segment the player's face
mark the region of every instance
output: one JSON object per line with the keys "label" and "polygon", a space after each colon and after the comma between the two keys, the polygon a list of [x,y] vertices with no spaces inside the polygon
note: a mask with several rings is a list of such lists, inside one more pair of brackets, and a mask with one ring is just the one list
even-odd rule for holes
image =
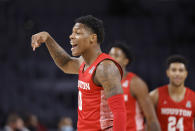
{"label": "player's face", "polygon": [[87,27],[80,23],[76,23],[73,28],[72,33],[70,36],[70,44],[72,45],[71,52],[72,50],[72,55],[75,56],[79,56],[87,50],[90,45],[90,39],[91,33]]}
{"label": "player's face", "polygon": [[116,47],[112,47],[109,53],[109,55],[115,59],[122,67],[124,67],[128,64],[128,60],[125,55],[123,51],[119,48]]}
{"label": "player's face", "polygon": [[18,119],[16,122],[16,128],[20,130],[24,127],[24,123],[22,119]]}
{"label": "player's face", "polygon": [[178,87],[184,84],[185,80],[187,76],[187,71],[185,65],[182,63],[171,63],[168,69],[167,70],[167,75],[171,84],[173,84],[173,85]]}

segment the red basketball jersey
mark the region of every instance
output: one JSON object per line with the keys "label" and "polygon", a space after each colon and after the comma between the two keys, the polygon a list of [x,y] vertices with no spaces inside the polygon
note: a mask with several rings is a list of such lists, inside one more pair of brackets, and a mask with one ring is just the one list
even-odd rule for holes
{"label": "red basketball jersey", "polygon": [[124,93],[124,97],[126,109],[127,115],[127,126],[126,130],[129,131],[134,131],[143,130],[144,128],[144,119],[142,113],[138,104],[135,98],[131,95],[130,90],[131,86],[130,88],[130,83],[133,77],[136,76],[134,73],[129,72],[126,77],[122,79],[121,83]]}
{"label": "red basketball jersey", "polygon": [[108,55],[104,53],[102,53],[84,72],[84,69],[85,63],[83,62],[80,67],[78,85],[78,91],[79,89],[78,96],[78,118],[77,127],[78,131],[103,131],[112,130],[113,122],[113,115],[109,108],[105,94],[103,88],[98,86],[94,84],[93,79],[94,74],[97,67],[99,63],[106,59],[113,60],[116,65],[119,69],[122,76],[122,70],[120,66]]}
{"label": "red basketball jersey", "polygon": [[194,126],[195,108],[195,95],[194,91],[190,90],[189,88],[185,88],[186,90],[185,94],[184,99],[179,102],[175,102],[169,95],[168,89],[168,85],[166,85],[159,88],[158,89],[159,95],[157,107],[157,114],[161,127],[162,131],[194,131]]}

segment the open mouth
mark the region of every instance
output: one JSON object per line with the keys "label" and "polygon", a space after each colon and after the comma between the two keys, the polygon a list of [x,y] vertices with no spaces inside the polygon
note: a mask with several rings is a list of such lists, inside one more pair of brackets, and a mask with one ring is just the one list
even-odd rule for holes
{"label": "open mouth", "polygon": [[72,46],[71,50],[72,52],[75,48],[76,50],[76,47],[79,45],[75,44],[73,45]]}
{"label": "open mouth", "polygon": [[77,46],[77,44],[73,45],[72,44],[72,48],[78,47]]}

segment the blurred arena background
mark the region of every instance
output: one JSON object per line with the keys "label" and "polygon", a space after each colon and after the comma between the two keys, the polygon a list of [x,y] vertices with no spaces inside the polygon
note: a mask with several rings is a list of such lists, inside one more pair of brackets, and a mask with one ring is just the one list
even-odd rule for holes
{"label": "blurred arena background", "polygon": [[57,130],[57,126],[60,119],[65,116],[72,118],[74,127],[76,127],[77,115],[77,76],[64,74],[54,63],[44,45],[40,48],[33,52],[31,48],[31,35],[38,32],[43,31],[49,32],[62,47],[70,54],[69,35],[71,34],[74,23],[74,19],[83,15],[91,14],[103,20],[106,34],[104,42],[101,46],[103,51],[107,52],[114,41],[119,40],[126,42],[131,47],[135,57],[135,60],[129,69],[142,77],[147,83],[150,90],[160,85],[168,83],[165,73],[165,61],[168,56],[174,54],[180,54],[185,56],[189,62],[189,76],[185,84],[195,91],[195,67],[195,1],[193,0],[103,0],[85,0],[81,1],[77,0],[34,0],[30,1],[24,0],[0,0],[0,91],[0,128],[4,127],[5,122],[7,115],[11,112],[17,112],[21,115],[25,113],[31,113],[36,115],[41,123],[49,130]]}

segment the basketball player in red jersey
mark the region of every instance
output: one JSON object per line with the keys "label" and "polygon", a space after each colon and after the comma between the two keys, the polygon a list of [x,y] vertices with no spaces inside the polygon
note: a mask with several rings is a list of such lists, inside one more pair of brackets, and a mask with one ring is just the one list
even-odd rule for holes
{"label": "basketball player in red jersey", "polygon": [[166,72],[169,79],[169,84],[158,88],[154,90],[150,93],[150,95],[155,106],[157,114],[161,127],[162,131],[194,131],[194,127],[195,107],[195,95],[194,91],[190,90],[189,88],[185,87],[184,83],[188,74],[187,69],[186,59],[184,57],[177,55],[173,56],[172,56],[167,59],[167,70]]}
{"label": "basketball player in red jersey", "polygon": [[[141,131],[145,130],[144,127],[144,116],[145,118],[146,118],[148,131],[160,131],[160,126],[158,122],[153,106],[148,93],[148,89],[147,86],[143,80],[135,74],[126,70],[127,65],[131,63],[132,61],[132,54],[130,50],[126,44],[122,42],[115,42],[111,49],[109,53],[121,66],[123,70],[123,78],[121,82],[122,87],[124,92],[124,98],[126,107],[127,115],[127,123],[126,130],[129,131]],[[142,111],[144,115],[143,117],[142,113]]]}
{"label": "basketball player in red jersey", "polygon": [[75,24],[73,28],[72,33],[70,36],[70,43],[72,46],[71,50],[73,56],[81,56],[78,58],[72,57],[67,54],[47,32],[41,32],[36,34],[32,36],[32,40],[31,45],[34,51],[38,47],[43,43],[45,43],[54,61],[59,68],[66,73],[75,74],[79,74],[78,87],[78,118],[77,127],[78,131],[108,131],[112,130],[117,131],[125,131],[126,121],[126,113],[125,104],[123,98],[123,92],[120,81],[121,81],[122,70],[119,64],[118,64],[108,55],[102,52],[99,44],[103,42],[104,34],[104,29],[102,21],[90,15],[87,16],[83,16],[75,20]]}

